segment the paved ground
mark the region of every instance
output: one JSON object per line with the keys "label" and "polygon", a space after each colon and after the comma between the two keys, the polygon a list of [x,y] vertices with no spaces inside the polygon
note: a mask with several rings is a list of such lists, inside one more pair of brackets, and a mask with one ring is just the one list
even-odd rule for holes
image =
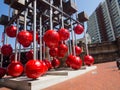
{"label": "paved ground", "polygon": [[95,64],[97,65],[97,69],[95,70],[82,75],[74,78],[70,80],[68,80],[62,83],[49,87],[43,90],[120,90],[120,70],[117,69],[116,64],[115,62],[108,62],[110,63]]}
{"label": "paved ground", "polygon": [[[117,69],[116,64],[115,62],[110,62],[108,63],[96,64],[97,68],[96,70],[92,71],[82,75],[66,81],[62,83],[57,84],[53,86],[49,87],[43,90],[120,90],[120,70]],[[4,87],[0,87],[0,90],[11,90],[11,89]]]}

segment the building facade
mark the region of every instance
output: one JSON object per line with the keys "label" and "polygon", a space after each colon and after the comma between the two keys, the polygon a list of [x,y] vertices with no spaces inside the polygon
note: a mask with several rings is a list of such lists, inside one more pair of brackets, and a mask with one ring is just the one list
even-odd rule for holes
{"label": "building facade", "polygon": [[87,31],[90,35],[93,43],[95,43],[99,42],[99,43],[107,41],[115,41],[116,39],[116,38],[120,37],[120,0],[105,0],[105,1],[100,3],[99,5],[93,13],[89,18],[89,20],[87,24],[88,28]]}

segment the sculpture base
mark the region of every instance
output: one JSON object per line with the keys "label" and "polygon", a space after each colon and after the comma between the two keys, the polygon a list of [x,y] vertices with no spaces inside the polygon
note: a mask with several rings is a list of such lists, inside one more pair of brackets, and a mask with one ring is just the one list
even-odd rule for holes
{"label": "sculpture base", "polygon": [[27,76],[22,76],[15,78],[10,77],[6,77],[2,79],[0,79],[0,86],[5,86],[11,88],[15,90],[40,90],[48,87],[59,83],[72,78],[80,75],[95,69],[98,67],[94,66],[86,67],[85,66],[83,67],[82,68],[78,70],[74,70],[69,68],[61,69],[55,71],[55,70],[48,71],[46,74],[47,75],[44,75],[35,80],[25,77]]}

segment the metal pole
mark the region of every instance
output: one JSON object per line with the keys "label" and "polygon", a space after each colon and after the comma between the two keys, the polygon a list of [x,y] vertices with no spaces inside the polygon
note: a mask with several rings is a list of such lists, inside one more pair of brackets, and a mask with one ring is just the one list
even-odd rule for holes
{"label": "metal pole", "polygon": [[71,23],[71,28],[72,40],[73,48],[72,46],[73,50],[73,55],[76,55],[75,51],[75,47],[74,44],[75,46],[74,42],[74,38],[73,25],[72,26],[73,22],[72,19],[70,23]]}
{"label": "metal pole", "polygon": [[[17,57],[17,48],[18,50],[17,43],[17,38],[16,38],[15,43],[15,61],[16,63],[18,58]],[[19,19],[17,19],[17,30],[16,37],[18,37],[17,36],[19,29]]]}
{"label": "metal pole", "polygon": [[[52,21],[53,13],[53,9],[51,5],[50,7],[50,29],[53,30],[53,19]],[[50,61],[49,49],[48,47],[47,51],[48,57]],[[53,0],[50,0],[50,4],[52,5],[53,4]]]}
{"label": "metal pole", "polygon": [[34,56],[33,54],[33,59],[36,60],[36,0],[34,0],[34,10],[33,15],[34,13],[33,18],[34,19],[33,22],[34,33],[33,36],[34,36],[33,41],[33,47],[34,51],[33,49]]}
{"label": "metal pole", "polygon": [[[61,13],[61,16],[62,28],[64,28],[64,24],[63,13]],[[60,8],[63,12],[63,7],[62,0],[60,0]]]}
{"label": "metal pole", "polygon": [[[11,6],[9,4],[8,15],[8,21],[10,21],[10,16]],[[9,38],[6,33],[6,44],[8,44],[8,40]]]}
{"label": "metal pole", "polygon": [[[51,5],[50,7],[50,29],[53,29],[53,19],[52,21],[53,13],[53,9]],[[50,4],[52,5],[53,4],[53,0],[50,0]]]}
{"label": "metal pole", "polygon": [[19,54],[18,60],[20,61],[21,53],[21,45],[19,43],[19,52],[18,50]]}
{"label": "metal pole", "polygon": [[[77,41],[76,34],[74,32],[75,42],[75,46],[77,46]],[[75,13],[76,19],[77,21],[78,18],[78,12]],[[74,0],[74,3],[77,3],[76,0]]]}
{"label": "metal pole", "polygon": [[40,38],[39,36],[40,40],[40,60],[42,60],[42,16],[40,14],[40,32],[39,30]]}

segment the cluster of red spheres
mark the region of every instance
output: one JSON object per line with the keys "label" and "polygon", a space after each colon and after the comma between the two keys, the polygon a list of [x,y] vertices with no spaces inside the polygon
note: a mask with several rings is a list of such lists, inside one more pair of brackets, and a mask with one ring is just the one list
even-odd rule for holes
{"label": "cluster of red spheres", "polygon": [[82,64],[82,59],[81,61],[80,57],[72,55],[69,55],[67,58],[66,62],[67,66],[71,67],[71,68],[76,70],[81,68]]}
{"label": "cluster of red spheres", "polygon": [[[62,28],[57,31],[53,30],[47,30],[43,36],[42,39],[43,39],[42,43],[45,42],[45,43],[49,48],[49,53],[52,58],[53,56],[53,60],[51,61],[45,59],[43,60],[34,60],[33,57],[33,50],[28,51],[25,55],[27,60],[28,60],[24,67],[20,61],[18,61],[19,55],[15,61],[15,54],[12,54],[13,48],[8,44],[3,45],[1,49],[1,53],[5,56],[9,56],[11,62],[10,63],[7,68],[7,70],[3,68],[0,68],[0,78],[2,78],[6,73],[6,72],[10,75],[14,77],[17,77],[21,75],[25,72],[26,76],[29,78],[35,79],[43,75],[49,70],[53,68],[55,68],[55,69],[60,67],[61,61],[60,63],[60,58],[66,57],[64,56],[67,55],[68,49],[68,47],[66,43],[65,44],[65,40],[68,40],[70,37],[70,33],[68,29]],[[17,35],[17,27],[12,25],[10,26],[8,26],[5,31],[8,36],[14,38],[12,37],[16,37],[17,41],[24,47],[29,47],[33,41],[33,32],[32,30],[28,31],[24,30],[20,31]],[[65,62],[67,66],[68,66],[75,70],[80,69],[82,65],[82,61],[80,57],[77,55],[80,55],[82,51],[82,50],[79,46],[75,46],[75,52],[77,56],[71,54],[69,55],[68,56]],[[94,59],[92,56],[88,55],[87,54],[84,58],[84,63],[89,66],[93,64],[94,63]],[[82,34],[84,30],[84,28],[82,25],[78,24],[78,25],[74,27],[74,32],[77,34]],[[40,45],[40,39],[38,33],[36,33],[36,40]],[[44,53],[43,51],[42,53]],[[43,50],[43,47],[42,48]]]}

